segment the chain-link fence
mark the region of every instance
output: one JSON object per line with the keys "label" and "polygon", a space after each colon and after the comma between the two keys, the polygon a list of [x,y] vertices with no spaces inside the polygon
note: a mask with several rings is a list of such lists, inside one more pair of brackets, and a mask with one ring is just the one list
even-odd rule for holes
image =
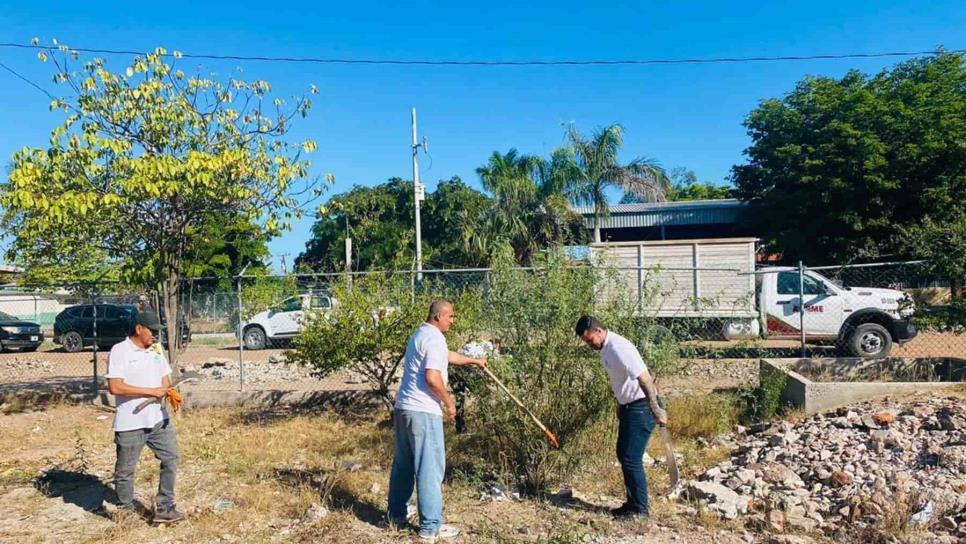
{"label": "chain-link fence", "polygon": [[[661,339],[675,339],[680,361],[752,359],[765,357],[836,356],[939,358],[966,358],[966,313],[962,302],[954,302],[951,283],[930,273],[927,263],[912,262],[849,266],[742,268],[715,261],[713,252],[702,256],[701,266],[680,266],[673,262],[664,266],[608,267],[604,273],[615,279],[597,294],[602,300],[614,296],[630,297]],[[181,346],[176,348],[178,365],[188,375],[198,378],[195,388],[214,391],[363,389],[365,382],[347,372],[319,379],[309,369],[289,364],[285,355],[309,313],[325,315],[339,305],[332,286],[349,278],[364,278],[367,273],[339,274],[197,278],[185,281],[182,291]],[[152,308],[160,308],[158,296],[103,282],[95,285],[15,286],[0,290],[0,392],[89,391],[103,385],[108,350],[128,334],[142,294]],[[398,285],[397,293],[429,293],[458,300],[468,288],[485,297],[493,272],[488,269],[389,272],[379,272]]]}

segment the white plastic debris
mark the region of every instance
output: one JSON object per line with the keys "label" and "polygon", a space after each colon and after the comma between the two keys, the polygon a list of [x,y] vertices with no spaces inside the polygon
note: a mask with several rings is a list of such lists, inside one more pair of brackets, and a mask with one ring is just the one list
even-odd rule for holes
{"label": "white plastic debris", "polygon": [[909,522],[909,526],[926,525],[931,521],[934,511],[934,505],[932,501],[927,501],[919,511],[912,515]]}

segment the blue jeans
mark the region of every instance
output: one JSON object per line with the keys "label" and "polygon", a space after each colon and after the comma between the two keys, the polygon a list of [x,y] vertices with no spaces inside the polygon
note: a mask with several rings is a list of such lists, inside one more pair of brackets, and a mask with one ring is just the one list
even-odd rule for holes
{"label": "blue jeans", "polygon": [[625,405],[621,405],[618,410],[619,426],[616,451],[618,459],[621,465],[627,498],[626,506],[633,512],[648,514],[648,492],[646,475],[644,471],[642,458],[656,423],[654,416],[645,398]]}
{"label": "blue jeans", "polygon": [[397,409],[394,414],[395,454],[390,477],[388,496],[388,518],[393,523],[404,524],[407,517],[407,504],[413,492],[414,483],[416,487],[420,522],[420,534],[428,536],[436,534],[443,523],[443,511],[442,484],[445,468],[445,448],[442,415]]}

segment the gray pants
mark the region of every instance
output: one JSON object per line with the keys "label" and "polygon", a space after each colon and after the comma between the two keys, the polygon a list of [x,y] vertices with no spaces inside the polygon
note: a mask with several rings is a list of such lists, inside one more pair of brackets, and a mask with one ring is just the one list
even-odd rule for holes
{"label": "gray pants", "polygon": [[115,439],[117,458],[115,468],[115,488],[120,508],[132,508],[134,503],[134,477],[140,453],[146,444],[160,462],[160,481],[155,505],[157,510],[164,511],[173,508],[175,504],[174,497],[177,467],[179,456],[176,434],[172,423],[166,420],[154,427],[129,431],[115,432]]}

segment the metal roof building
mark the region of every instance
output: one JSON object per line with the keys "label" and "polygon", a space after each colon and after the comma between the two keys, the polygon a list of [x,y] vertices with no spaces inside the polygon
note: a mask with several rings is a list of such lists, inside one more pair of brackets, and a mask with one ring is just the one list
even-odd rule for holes
{"label": "metal roof building", "polygon": [[[749,204],[735,199],[624,204],[611,205],[609,216],[600,219],[601,241],[673,240],[678,239],[725,238],[754,235],[739,222],[739,215]],[[583,216],[586,227],[592,231],[594,227],[593,207],[574,207],[575,211]]]}

